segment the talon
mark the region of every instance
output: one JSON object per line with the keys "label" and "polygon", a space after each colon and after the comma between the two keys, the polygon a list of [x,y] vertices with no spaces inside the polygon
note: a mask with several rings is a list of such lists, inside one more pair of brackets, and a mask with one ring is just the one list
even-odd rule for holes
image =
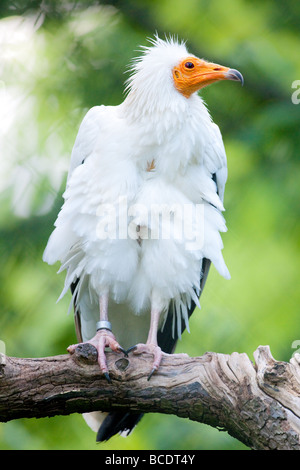
{"label": "talon", "polygon": [[111,383],[111,380],[108,372],[104,372],[103,374],[106,379],[108,383]]}
{"label": "talon", "polygon": [[147,379],[147,381],[150,381],[151,378],[154,373],[157,369],[156,367],[153,367]]}
{"label": "talon", "polygon": [[128,353],[133,351],[137,349],[137,345],[135,345],[126,350],[127,357],[128,357]]}
{"label": "talon", "polygon": [[123,349],[120,345],[117,349],[125,355],[125,357],[128,357],[128,350],[127,352],[124,348]]}

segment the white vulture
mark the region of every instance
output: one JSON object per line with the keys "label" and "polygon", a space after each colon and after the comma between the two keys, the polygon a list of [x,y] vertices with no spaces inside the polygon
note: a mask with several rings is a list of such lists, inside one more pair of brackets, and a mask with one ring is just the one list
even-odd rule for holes
{"label": "white vulture", "polygon": [[[159,367],[163,353],[173,353],[177,340],[188,325],[188,319],[199,302],[211,261],[224,278],[230,277],[222,255],[222,243],[220,232],[227,230],[222,213],[224,190],[227,174],[226,156],[219,128],[212,120],[197,90],[220,80],[244,81],[240,72],[196,57],[188,52],[184,43],[171,38],[163,40],[156,36],[132,64],[130,77],[127,83],[125,100],[118,106],[96,106],[89,110],[82,122],[73,148],[63,204],[44,253],[44,261],[50,264],[61,261],[60,271],[67,270],[62,296],[71,288],[74,307],[77,338],[79,342],[89,342],[96,346],[101,373],[110,381],[105,355],[106,346],[117,352],[140,354],[145,351],[152,353],[153,361],[149,366],[149,379]],[[118,432],[128,434],[139,420],[141,415],[116,411],[109,413],[94,412],[83,415],[91,428],[98,432],[97,441],[106,440]],[[77,345],[70,345],[68,350],[72,355]]]}

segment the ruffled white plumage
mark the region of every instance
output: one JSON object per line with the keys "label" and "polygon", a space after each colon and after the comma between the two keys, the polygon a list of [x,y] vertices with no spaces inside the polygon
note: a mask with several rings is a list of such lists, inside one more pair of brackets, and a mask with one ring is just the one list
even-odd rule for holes
{"label": "ruffled white plumage", "polygon": [[[77,278],[88,275],[97,296],[108,285],[116,302],[126,301],[126,293],[130,293],[128,300],[132,305],[137,305],[136,313],[145,309],[148,305],[154,285],[154,279],[158,279],[159,284],[165,287],[154,286],[161,292],[161,296],[165,298],[166,286],[170,286],[166,301],[175,297],[176,285],[183,287],[178,290],[178,295],[185,293],[185,289],[194,289],[199,283],[199,256],[210,258],[223,275],[228,276],[221,253],[222,245],[219,232],[226,230],[221,212],[223,205],[210,174],[222,171],[220,155],[214,149],[217,159],[213,153],[215,133],[211,131],[211,140],[203,152],[196,154],[199,148],[196,135],[194,143],[181,138],[180,125],[173,134],[172,145],[168,145],[169,137],[165,143],[155,144],[154,135],[147,136],[153,142],[148,150],[150,156],[145,159],[142,147],[137,139],[134,148],[135,153],[141,153],[142,162],[131,158],[134,138],[127,147],[123,144],[128,139],[128,134],[134,135],[131,129],[127,129],[123,121],[119,127],[121,109],[115,108],[116,119],[111,119],[113,115],[111,108],[106,119],[105,107],[100,107],[101,116],[104,121],[103,131],[100,124],[94,148],[86,159],[84,164],[76,167],[69,178],[67,188],[64,195],[65,203],[58,217],[55,230],[51,236],[43,258],[50,263],[60,260],[68,270],[65,292]],[[203,246],[200,250],[186,250],[186,240],[153,240],[149,240],[141,247],[132,239],[121,240],[117,238],[99,239],[99,225],[108,226],[100,213],[105,213],[106,203],[113,207],[117,218],[122,197],[128,207],[140,205],[147,208],[149,214],[153,206],[177,206],[203,204],[205,220],[203,227],[205,234]],[[184,268],[190,270],[190,279],[197,279],[197,283],[192,282],[184,284],[176,270],[181,266],[185,273]],[[174,254],[172,264],[162,262],[166,244]],[[142,215],[135,217],[137,225],[151,226],[148,220],[142,220]],[[155,171],[147,173],[147,164],[154,159],[156,163]],[[145,280],[143,290],[140,282],[141,270]],[[134,278],[138,278],[139,289],[134,289]],[[207,140],[208,132],[208,120],[204,127]],[[148,254],[149,250],[157,253],[156,257]],[[185,155],[184,163],[177,155]],[[108,121],[113,129],[108,133]],[[198,131],[201,137],[201,128],[198,124]],[[114,140],[114,135],[119,135],[119,139]],[[176,279],[173,272],[177,272]]]}
{"label": "ruffled white plumage", "polygon": [[[91,109],[82,122],[73,149],[64,202],[44,254],[44,260],[50,264],[61,261],[61,270],[67,270],[63,295],[69,290],[71,284],[79,280],[74,295],[81,314],[82,339],[88,341],[95,333],[95,324],[98,319],[99,295],[108,289],[110,296],[110,317],[116,337],[124,348],[145,340],[149,322],[150,302],[157,302],[165,312],[172,303],[179,331],[181,319],[188,325],[187,310],[193,300],[197,305],[203,258],[209,258],[223,277],[230,278],[222,254],[223,246],[220,233],[227,229],[222,215],[224,190],[227,177],[226,156],[219,128],[213,123],[201,98],[195,94],[188,99],[178,93],[172,82],[171,68],[188,54],[185,45],[172,40],[163,42],[157,38],[152,47],[145,48],[143,55],[132,65],[132,75],[127,84],[127,97],[121,105],[114,107],[98,106]],[[177,231],[173,221],[169,239],[156,238],[152,235],[165,229],[161,208],[169,206],[169,216],[182,212],[185,206],[191,207],[190,228],[193,234],[199,228],[196,211],[197,206],[201,207],[201,242],[188,249],[191,240]],[[138,230],[142,225],[144,236],[139,244],[135,238],[120,236],[119,228],[127,216],[127,223]],[[152,207],[157,207],[158,217],[150,217]],[[150,163],[155,161],[155,169],[148,172]],[[148,212],[138,211],[138,207],[148,208]],[[216,184],[211,178],[216,174]]]}

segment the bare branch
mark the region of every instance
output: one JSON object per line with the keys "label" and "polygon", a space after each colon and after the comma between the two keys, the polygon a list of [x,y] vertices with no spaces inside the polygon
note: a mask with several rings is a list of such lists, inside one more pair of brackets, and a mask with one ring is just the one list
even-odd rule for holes
{"label": "bare branch", "polygon": [[136,412],[153,412],[173,414],[210,425],[226,431],[248,446],[254,449],[289,449],[300,450],[300,355],[295,355],[289,363],[275,361],[271,355],[269,347],[260,347],[254,352],[255,364],[251,362],[247,355],[235,353],[228,355],[207,352],[204,356],[192,358],[184,354],[176,355],[164,354],[162,364],[158,372],[147,382],[151,358],[145,354],[139,356],[132,354],[127,358],[115,353],[107,353],[108,364],[112,383],[110,384],[100,375],[97,360],[97,354],[93,346],[85,345],[78,347],[73,356],[65,355],[34,359],[23,359],[4,356],[0,362],[0,421],[8,421],[12,419],[61,415],[99,410],[103,411],[127,409]]}

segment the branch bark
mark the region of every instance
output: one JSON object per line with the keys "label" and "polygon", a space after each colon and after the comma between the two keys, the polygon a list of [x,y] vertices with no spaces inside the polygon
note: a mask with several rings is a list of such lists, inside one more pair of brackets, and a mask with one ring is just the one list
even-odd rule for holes
{"label": "branch bark", "polygon": [[106,353],[112,384],[108,383],[99,373],[96,350],[90,344],[77,347],[74,356],[64,355],[44,358],[24,359],[4,356],[0,357],[0,421],[5,422],[13,419],[62,415],[100,410],[107,411],[115,409],[146,413],[153,412],[172,414],[207,424],[226,431],[252,449],[279,449],[300,450],[300,355],[296,353],[289,363],[275,361],[271,354],[268,346],[260,346],[254,353],[255,364],[251,362],[247,355],[235,353],[228,355],[207,352],[204,356],[192,358],[184,354],[176,355],[164,355],[160,370],[147,382],[151,357],[145,354],[138,356],[131,354],[128,359],[112,352]]}

